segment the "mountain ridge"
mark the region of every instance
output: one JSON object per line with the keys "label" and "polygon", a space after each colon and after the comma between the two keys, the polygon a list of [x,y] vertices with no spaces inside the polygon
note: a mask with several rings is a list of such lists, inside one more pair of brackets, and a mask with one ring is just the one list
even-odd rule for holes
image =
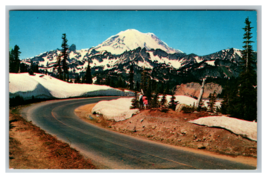
{"label": "mountain ridge", "polygon": [[[91,69],[92,75],[96,76],[104,80],[109,76],[113,76],[120,75],[126,79],[129,77],[129,71],[130,65],[134,65],[136,75],[135,80],[140,82],[141,78],[141,71],[145,68],[155,72],[151,72],[151,77],[156,80],[164,82],[165,81],[180,82],[184,81],[183,77],[187,77],[196,80],[200,80],[207,76],[215,78],[226,78],[237,77],[240,71],[239,66],[242,56],[241,50],[235,48],[225,49],[208,55],[200,56],[193,54],[187,54],[180,51],[173,53],[167,52],[164,46],[165,42],[160,41],[160,46],[164,49],[158,48],[154,49],[152,45],[158,45],[159,39],[152,33],[142,33],[136,30],[130,30],[122,31],[116,35],[112,36],[97,46],[85,49],[76,50],[76,45],[71,45],[69,52],[69,57],[67,61],[69,69],[70,78],[80,77],[84,75],[89,62]],[[54,50],[42,53],[34,57],[22,60],[21,62],[29,66],[32,60],[36,66],[38,64],[40,72],[46,72],[51,75],[57,76],[57,71],[56,67],[58,55],[61,53],[60,49]],[[106,49],[108,48],[112,51],[118,48],[120,52],[113,53]],[[129,39],[136,39],[132,42],[135,44],[129,45]],[[144,36],[149,37],[148,39],[153,41],[147,41],[142,38]],[[137,37],[143,39],[136,40]],[[117,80],[115,76],[113,80]]]}

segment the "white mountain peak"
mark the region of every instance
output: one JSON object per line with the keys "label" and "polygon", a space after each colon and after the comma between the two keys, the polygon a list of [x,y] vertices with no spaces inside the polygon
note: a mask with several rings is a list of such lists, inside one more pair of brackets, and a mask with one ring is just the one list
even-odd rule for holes
{"label": "white mountain peak", "polygon": [[149,49],[161,49],[169,53],[182,52],[169,47],[168,46],[165,42],[164,42],[160,40],[157,36],[152,33],[143,33],[138,31],[138,30],[133,29],[129,29],[127,30],[119,32],[117,35],[112,36],[106,40],[102,43],[98,45],[95,49],[99,51],[103,51],[105,50],[110,52],[113,54],[120,54],[127,50],[133,50],[139,47]]}

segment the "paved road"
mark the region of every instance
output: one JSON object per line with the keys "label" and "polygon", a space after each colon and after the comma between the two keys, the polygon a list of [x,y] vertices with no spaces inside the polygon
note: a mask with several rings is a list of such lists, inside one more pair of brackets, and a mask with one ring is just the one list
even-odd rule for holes
{"label": "paved road", "polygon": [[79,119],[74,113],[74,109],[82,105],[99,102],[98,101],[105,99],[105,100],[114,99],[114,97],[100,97],[96,98],[76,99],[51,101],[35,104],[23,110],[22,115],[49,133],[66,142],[86,156],[93,160],[93,163],[103,169],[257,169],[252,166],[204,155],[186,151],[182,149],[146,141],[109,131],[89,124]]}

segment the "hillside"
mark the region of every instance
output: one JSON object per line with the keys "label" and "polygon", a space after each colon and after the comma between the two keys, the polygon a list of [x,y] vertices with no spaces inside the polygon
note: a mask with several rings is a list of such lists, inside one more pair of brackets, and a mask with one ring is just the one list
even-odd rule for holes
{"label": "hillside", "polygon": [[[185,84],[177,85],[176,88],[175,94],[178,95],[186,95],[198,98],[200,93],[201,85],[198,83],[193,82]],[[210,94],[214,92],[214,90],[217,94],[221,94],[222,90],[222,86],[218,85],[220,84],[210,83],[206,83],[204,86],[204,92],[202,97],[204,98],[208,98]]]}

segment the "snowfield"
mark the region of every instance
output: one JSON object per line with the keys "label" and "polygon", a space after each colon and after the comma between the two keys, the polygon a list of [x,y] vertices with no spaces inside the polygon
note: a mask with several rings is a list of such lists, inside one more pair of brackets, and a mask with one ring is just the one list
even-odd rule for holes
{"label": "snowfield", "polygon": [[[139,109],[130,109],[131,105],[132,105],[131,101],[133,97],[129,98],[122,98],[114,100],[104,101],[102,101],[96,104],[94,108],[92,109],[92,113],[102,114],[104,118],[110,120],[114,119],[116,121],[120,121],[128,119],[133,115],[139,113]],[[176,98],[175,101],[179,101],[179,103],[194,106],[192,105],[196,104],[197,100],[191,97],[182,95],[175,95]],[[172,95],[166,95],[166,103],[170,103]],[[162,95],[159,96],[159,101],[161,101]],[[124,92],[127,93],[127,91]]]}
{"label": "snowfield", "polygon": [[101,101],[96,104],[93,108],[92,111],[92,113],[101,114],[105,119],[110,120],[120,121],[125,120],[130,118],[135,114],[139,113],[139,109],[130,109],[131,105],[131,100],[134,98],[119,98],[119,99],[107,101]]}
{"label": "snowfield", "polygon": [[257,122],[252,122],[239,119],[225,116],[211,116],[207,117],[202,117],[193,121],[190,121],[188,122],[200,125],[205,125],[211,127],[220,127],[230,131],[238,135],[240,135],[247,138],[252,140],[257,141]]}
{"label": "snowfield", "polygon": [[32,99],[32,97],[41,99],[64,98],[76,97],[99,96],[134,96],[134,92],[126,91],[126,92],[107,86],[103,85],[87,84],[82,84],[68,83],[50,76],[42,74],[29,75],[28,73],[21,73],[17,74],[13,73],[9,73],[9,97],[12,98],[19,96],[26,100],[28,99]]}

